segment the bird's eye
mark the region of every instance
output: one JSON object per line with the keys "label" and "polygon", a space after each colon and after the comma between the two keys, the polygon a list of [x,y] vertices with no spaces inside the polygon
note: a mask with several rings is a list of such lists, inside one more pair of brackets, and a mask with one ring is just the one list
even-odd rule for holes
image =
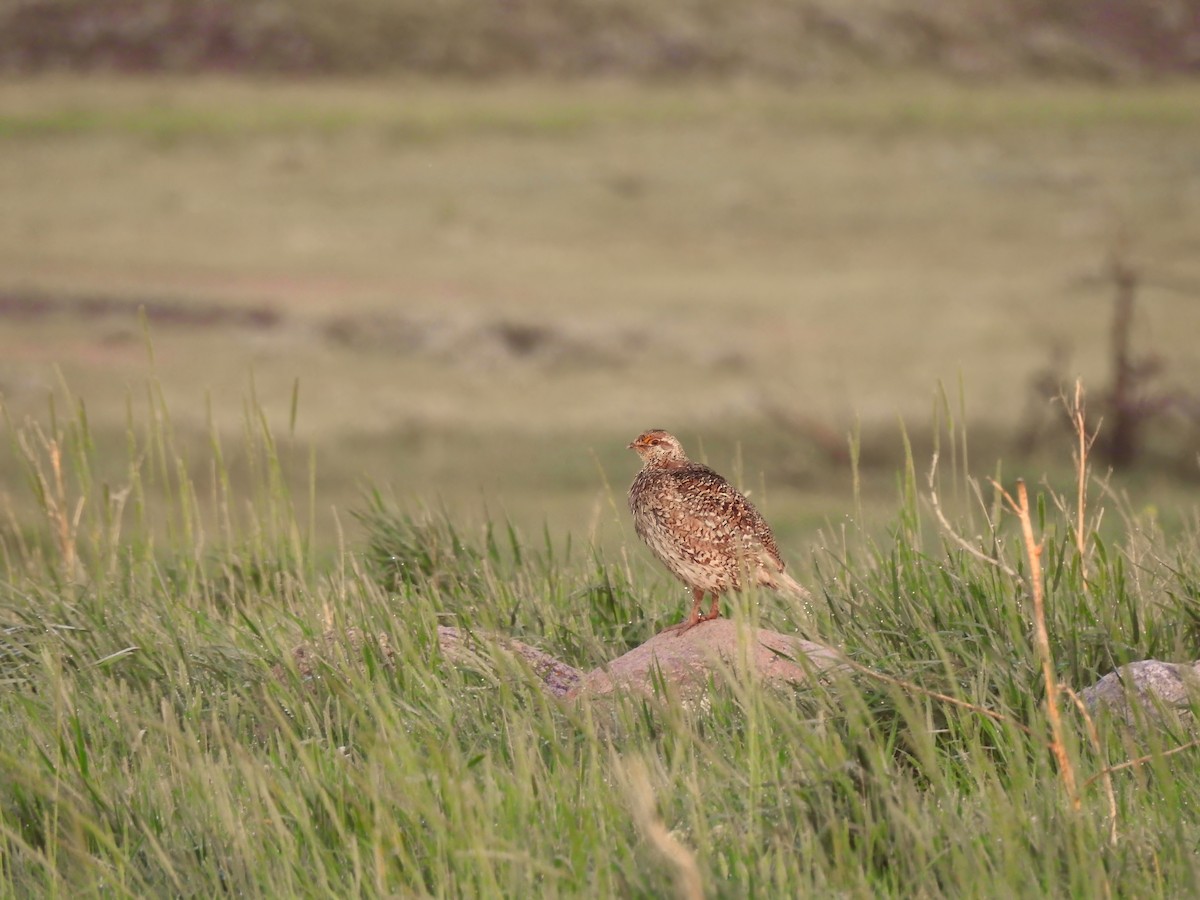
{"label": "bird's eye", "polygon": [[653,445],[660,445],[662,444],[662,440],[657,438],[654,438],[649,441]]}

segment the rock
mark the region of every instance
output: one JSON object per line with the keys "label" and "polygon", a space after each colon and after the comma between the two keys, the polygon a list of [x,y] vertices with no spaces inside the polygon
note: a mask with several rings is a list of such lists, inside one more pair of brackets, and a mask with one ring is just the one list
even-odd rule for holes
{"label": "rock", "polygon": [[[336,669],[349,662],[354,666],[361,667],[364,645],[369,645],[384,668],[394,669],[395,650],[391,647],[386,631],[373,636],[353,626],[342,632],[330,629],[324,632],[319,643],[303,643],[292,649],[292,663],[303,681],[310,682],[319,674],[320,665],[324,664]],[[287,671],[281,662],[271,666],[274,677],[280,680],[287,678]]]}
{"label": "rock", "polygon": [[682,635],[664,631],[609,664],[587,673],[571,696],[607,694],[619,688],[649,694],[655,692],[654,681],[661,676],[668,682],[692,692],[702,689],[709,676],[726,668],[741,670],[747,667],[765,682],[775,684],[799,684],[808,681],[814,671],[821,672],[841,666],[841,658],[837,651],[819,644],[765,629],[750,629],[729,618],[699,624]]}
{"label": "rock", "polygon": [[1153,717],[1169,710],[1179,711],[1186,719],[1191,719],[1190,705],[1200,697],[1200,663],[1170,663],[1152,659],[1130,663],[1104,676],[1095,684],[1081,692],[1081,698],[1091,713],[1105,711],[1134,725],[1138,715],[1138,708]]}
{"label": "rock", "polygon": [[[547,691],[555,697],[563,697],[572,692],[583,678],[583,674],[577,669],[536,648],[517,640],[493,634],[485,636],[498,647],[525,662],[542,681]],[[438,638],[442,652],[449,662],[487,671],[490,667],[478,651],[471,635],[457,628],[449,626],[438,626]]]}
{"label": "rock", "polygon": [[774,684],[799,684],[808,681],[813,671],[822,672],[841,665],[841,657],[835,650],[816,643],[764,629],[751,629],[727,618],[698,625],[681,636],[665,631],[610,663],[586,674],[534,647],[501,635],[473,635],[451,626],[438,626],[438,640],[447,661],[486,672],[492,667],[478,642],[483,641],[524,661],[542,681],[548,693],[558,698],[575,699],[585,694],[596,696],[608,694],[619,688],[649,694],[655,690],[654,681],[660,676],[685,693],[698,693],[711,675],[726,669],[744,670],[741,660],[764,682]]}

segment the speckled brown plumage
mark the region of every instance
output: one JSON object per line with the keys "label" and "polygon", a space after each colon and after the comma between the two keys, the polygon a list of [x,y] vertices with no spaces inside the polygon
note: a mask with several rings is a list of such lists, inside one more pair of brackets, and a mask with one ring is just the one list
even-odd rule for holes
{"label": "speckled brown plumage", "polygon": [[[667,568],[693,591],[693,606],[690,616],[674,628],[681,634],[701,622],[719,617],[719,596],[730,590],[739,590],[749,580],[759,585],[789,589],[806,596],[807,592],[787,574],[769,525],[749,500],[712,469],[688,459],[676,437],[658,429],[645,432],[629,445],[644,462],[629,491],[629,503],[637,533]],[[708,616],[701,615],[700,606],[706,593],[713,598]]]}

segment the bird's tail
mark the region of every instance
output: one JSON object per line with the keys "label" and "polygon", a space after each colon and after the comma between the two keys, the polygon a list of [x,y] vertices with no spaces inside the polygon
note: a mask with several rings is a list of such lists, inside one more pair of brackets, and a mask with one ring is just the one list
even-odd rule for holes
{"label": "bird's tail", "polygon": [[783,589],[805,601],[813,601],[813,596],[811,592],[785,572],[780,572],[777,576],[778,583]]}
{"label": "bird's tail", "polygon": [[765,569],[760,569],[759,581],[766,586],[787,592],[807,602],[811,602],[814,598],[810,591],[790,576],[787,572],[782,570],[769,572]]}

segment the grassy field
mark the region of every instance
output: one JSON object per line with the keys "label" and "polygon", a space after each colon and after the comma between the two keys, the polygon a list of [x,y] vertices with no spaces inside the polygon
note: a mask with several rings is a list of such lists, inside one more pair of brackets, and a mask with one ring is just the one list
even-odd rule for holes
{"label": "grassy field", "polygon": [[[1028,409],[1047,409],[1028,384],[1060,351],[1065,378],[1082,375],[1097,396],[1106,384],[1111,291],[1102,274],[1117,233],[1127,231],[1147,279],[1135,321],[1134,346],[1162,357],[1165,388],[1200,382],[1200,304],[1195,303],[1200,97],[1191,85],[1118,88],[1040,85],[970,88],[920,81],[787,90],[750,84],[649,88],[618,83],[465,85],[382,82],[121,81],[99,77],[0,83],[0,188],[7,210],[0,220],[0,388],[10,417],[41,416],[61,377],[85,401],[97,446],[121,456],[129,404],[140,409],[151,376],[163,392],[178,440],[204,455],[210,418],[223,436],[239,435],[249,388],[284,441],[285,464],[303,481],[312,449],[318,457],[318,528],[327,539],[366,481],[476,517],[485,503],[529,527],[624,537],[596,518],[630,479],[634,461],[623,445],[643,427],[670,427],[722,470],[740,470],[785,532],[800,537],[849,508],[845,434],[862,428],[864,499],[888,518],[904,421],[924,454],[939,381],[973,431],[979,471],[1008,456]],[[1168,499],[1192,464],[1195,428],[1165,430],[1171,467],[1153,461],[1121,484],[1146,504]],[[151,367],[137,309],[145,305],[156,359]],[[9,485],[16,476],[12,457],[0,466]]]}
{"label": "grassy field", "polygon": [[[304,496],[288,494],[270,432],[252,430],[245,488],[234,488],[223,465],[211,467],[219,528],[206,531],[199,506],[207,490],[189,476],[160,411],[157,422],[134,419],[126,464],[133,478],[123,496],[104,491],[81,415],[18,433],[49,524],[37,539],[3,535],[0,587],[0,892],[8,896],[761,896],[932,897],[1058,896],[1181,897],[1197,883],[1197,750],[1162,755],[1192,737],[1188,723],[1171,718],[1138,732],[1102,718],[1093,737],[1067,700],[1065,763],[1077,774],[1078,809],[1054,762],[1020,544],[1012,519],[987,505],[953,522],[979,555],[936,532],[911,471],[885,541],[850,527],[828,538],[802,568],[819,599],[810,608],[770,595],[730,605],[735,617],[827,642],[902,685],[853,675],[787,691],[768,689],[735,667],[713,681],[703,703],[629,696],[562,703],[548,699],[535,676],[482,637],[475,662],[452,664],[437,649],[435,624],[520,636],[580,668],[601,665],[681,616],[682,591],[639,557],[596,549],[558,534],[527,535],[496,519],[485,529],[384,504],[363,510],[370,540],[330,555],[313,540]],[[1083,554],[1077,550],[1072,499],[1037,494],[1035,518],[1044,553],[1054,678],[1077,690],[1130,658],[1192,659],[1200,621],[1200,522],[1173,539],[1090,484],[1089,523],[1104,515],[1117,523],[1112,540],[1085,526]],[[973,482],[942,470],[942,496],[971,493]],[[143,498],[165,483],[170,501],[151,510]],[[1140,765],[1106,771],[1145,754]]]}
{"label": "grassy field", "polygon": [[[1129,659],[1194,660],[1200,630],[1200,530],[1194,488],[1195,427],[1174,419],[1151,436],[1153,454],[1131,472],[1092,481],[1081,552],[1076,529],[1069,436],[1059,434],[1031,455],[1011,455],[1036,377],[1061,347],[1064,374],[1104,385],[1111,297],[1102,266],[1122,229],[1146,275],[1133,334],[1138,350],[1162,355],[1164,387],[1197,383],[1194,247],[1200,237],[1200,99],[1195,88],[957,87],[918,82],[787,91],[750,85],[687,87],[124,81],[92,79],[0,83],[0,381],[8,439],[0,459],[0,894],[11,896],[698,896],[1056,896],[1179,897],[1195,890],[1199,784],[1193,751],[1163,756],[1192,735],[1174,718],[1138,733],[1101,720],[1095,738],[1068,702],[1065,764],[1053,760],[1021,541],[982,475],[1025,475],[1036,491],[1054,679],[1077,691]],[[621,497],[636,463],[623,445],[646,426],[663,426],[751,491],[778,529],[792,570],[819,598],[809,609],[766,595],[730,604],[737,618],[822,641],[901,684],[856,676],[779,694],[732,670],[695,706],[668,696],[558,703],[485,637],[475,664],[451,665],[434,640],[437,623],[519,637],[582,669],[604,664],[683,615],[683,592],[634,545]],[[924,473],[937,445],[939,496],[969,552],[934,520]],[[856,428],[860,465],[838,458]],[[1066,765],[1078,774],[1079,808],[1062,781]]]}

